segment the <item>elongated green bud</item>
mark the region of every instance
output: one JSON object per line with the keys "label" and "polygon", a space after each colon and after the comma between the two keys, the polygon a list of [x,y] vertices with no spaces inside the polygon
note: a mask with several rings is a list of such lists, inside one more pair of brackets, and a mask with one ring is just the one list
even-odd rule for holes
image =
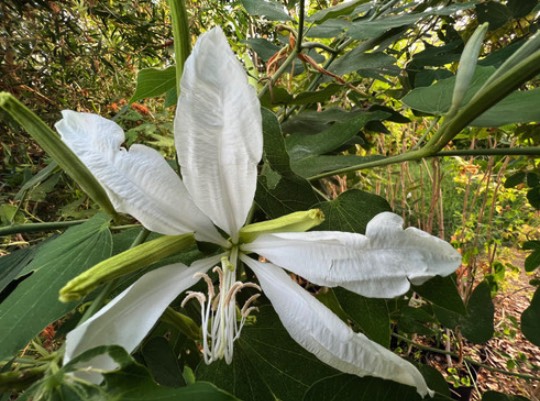
{"label": "elongated green bud", "polygon": [[148,266],[162,259],[185,250],[193,246],[195,241],[192,233],[175,236],[164,236],[154,240],[137,246],[101,262],[70,281],[60,290],[60,301],[67,302],[81,299],[100,285],[111,280],[115,279]]}
{"label": "elongated green bud", "polygon": [[484,23],[477,28],[466,44],[460,59],[458,70],[456,75],[456,79],[453,94],[451,107],[448,113],[450,115],[454,114],[461,106],[468,90],[474,74],[483,40],[488,28],[488,24]]}
{"label": "elongated green bud", "polygon": [[251,242],[261,234],[280,232],[304,232],[320,224],[324,221],[324,213],[319,209],[311,209],[307,211],[295,212],[272,220],[250,224],[244,227],[240,231],[240,241],[243,243],[247,243]]}
{"label": "elongated green bud", "polygon": [[175,56],[176,68],[176,84],[177,94],[179,97],[180,86],[180,82],[183,72],[184,64],[191,51],[188,16],[185,3],[185,0],[168,0],[171,14]]}
{"label": "elongated green bud", "polygon": [[113,216],[117,215],[104,189],[88,169],[72,151],[67,146],[53,130],[49,128],[45,122],[9,93],[5,92],[0,92],[0,108],[6,111],[20,126],[24,128],[49,156],[51,156],[66,173],[74,179],[89,196],[93,200],[100,205],[103,210]]}

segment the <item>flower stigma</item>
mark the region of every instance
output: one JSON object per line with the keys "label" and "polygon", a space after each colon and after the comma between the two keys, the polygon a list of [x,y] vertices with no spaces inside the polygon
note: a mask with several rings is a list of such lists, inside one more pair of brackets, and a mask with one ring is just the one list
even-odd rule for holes
{"label": "flower stigma", "polygon": [[217,294],[214,284],[208,274],[199,272],[193,276],[197,278],[201,278],[206,282],[208,290],[206,296],[203,292],[189,291],[181,304],[182,308],[190,299],[196,299],[201,307],[202,351],[205,363],[209,364],[217,360],[224,358],[228,365],[232,362],[234,342],[238,339],[248,316],[257,308],[251,305],[259,297],[259,293],[252,295],[246,300],[241,309],[237,308],[236,301],[236,295],[243,289],[249,287],[261,291],[261,289],[256,283],[236,281],[236,269],[238,261],[238,249],[235,245],[231,250],[230,255],[221,258],[221,267],[215,266],[212,271],[218,275],[218,289]]}

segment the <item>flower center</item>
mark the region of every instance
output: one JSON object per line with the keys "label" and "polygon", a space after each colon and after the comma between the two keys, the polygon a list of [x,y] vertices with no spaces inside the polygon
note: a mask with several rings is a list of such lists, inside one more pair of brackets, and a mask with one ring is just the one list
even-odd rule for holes
{"label": "flower center", "polygon": [[249,314],[257,308],[251,305],[261,295],[257,293],[248,298],[239,311],[236,305],[236,296],[243,288],[250,287],[262,291],[257,284],[249,282],[244,283],[236,280],[236,267],[238,250],[235,246],[231,252],[231,260],[224,256],[221,261],[222,265],[214,267],[213,272],[217,273],[219,281],[218,293],[216,293],[212,279],[205,273],[196,273],[195,277],[203,278],[208,287],[207,297],[203,292],[188,291],[186,297],[182,303],[182,307],[191,299],[197,299],[201,306],[201,316],[203,356],[207,364],[223,358],[229,365],[232,361],[234,341],[237,340]]}

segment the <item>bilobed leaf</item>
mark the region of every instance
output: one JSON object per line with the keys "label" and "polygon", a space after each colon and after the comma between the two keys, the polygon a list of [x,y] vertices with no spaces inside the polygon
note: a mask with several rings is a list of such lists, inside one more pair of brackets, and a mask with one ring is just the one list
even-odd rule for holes
{"label": "bilobed leaf", "polygon": [[384,299],[367,298],[344,289],[338,287],[333,290],[342,308],[362,330],[367,337],[387,348],[390,346],[390,337],[391,333],[390,326],[390,320],[388,307]]}
{"label": "bilobed leaf", "polygon": [[76,307],[77,303],[62,304],[58,299],[59,290],[71,279],[102,260],[110,256],[112,247],[111,233],[108,229],[108,218],[100,214],[85,223],[67,230],[64,234],[40,248],[32,262],[27,266],[35,272],[17,287],[4,302],[0,304],[0,325],[3,329],[0,351],[0,358],[5,358],[16,352],[26,344],[45,327]]}
{"label": "bilobed leaf", "polygon": [[274,401],[278,399],[285,401],[296,401],[301,400],[304,393],[313,383],[325,377],[338,373],[323,363],[292,340],[282,325],[271,306],[263,306],[255,315],[256,323],[252,325],[245,325],[241,336],[235,344],[234,357],[231,365],[226,365],[223,361],[215,362],[209,365],[202,364],[198,367],[196,375],[198,379],[209,381],[226,390],[243,400],[258,401]]}
{"label": "bilobed leaf", "polygon": [[376,195],[355,189],[351,189],[343,193],[333,200],[320,203],[314,206],[321,209],[325,215],[325,221],[317,227],[317,230],[338,231],[343,231],[360,233],[364,233],[367,223],[376,215],[381,212],[391,210],[390,206],[386,200]]}
{"label": "bilobed leaf", "polygon": [[293,19],[288,15],[285,9],[284,5],[275,0],[242,0],[242,3],[247,12],[251,15],[255,16],[264,17],[268,20],[273,21],[288,21]]}
{"label": "bilobed leaf", "polygon": [[257,54],[262,60],[266,62],[280,50],[280,47],[263,38],[250,38],[245,41],[247,45],[251,47]]}
{"label": "bilobed leaf", "polygon": [[167,92],[176,87],[176,66],[171,66],[165,69],[145,68],[140,71],[137,77],[137,84],[135,92],[130,100],[131,103],[147,98],[157,97]]}
{"label": "bilobed leaf", "polygon": [[523,313],[521,317],[521,329],[526,338],[533,343],[538,346],[540,346],[540,288],[536,290],[530,305]]}

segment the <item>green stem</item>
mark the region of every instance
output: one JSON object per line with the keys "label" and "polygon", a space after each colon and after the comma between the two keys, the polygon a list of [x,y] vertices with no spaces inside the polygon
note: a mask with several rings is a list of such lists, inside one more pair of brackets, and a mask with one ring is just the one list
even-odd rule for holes
{"label": "green stem", "polygon": [[434,157],[457,156],[526,156],[540,156],[540,147],[526,147],[522,148],[506,148],[484,149],[467,149],[457,150],[441,151],[431,156]]}
{"label": "green stem", "polygon": [[42,232],[47,231],[52,231],[61,229],[84,223],[89,220],[74,220],[72,221],[56,222],[34,223],[14,225],[9,226],[0,228],[0,236],[4,236],[22,233]]}
{"label": "green stem", "polygon": [[171,13],[173,34],[176,68],[176,83],[177,93],[179,96],[181,78],[183,74],[183,70],[185,62],[189,55],[191,50],[190,36],[189,31],[189,24],[187,12],[184,0],[170,0],[168,1]]}
{"label": "green stem", "polygon": [[299,12],[298,33],[296,45],[296,52],[299,53],[302,51],[302,47],[303,35],[304,27],[305,7],[305,3],[304,1],[300,1],[299,6]]}
{"label": "green stem", "polygon": [[[510,376],[537,381],[540,381],[540,377],[531,375],[511,372],[507,371],[503,369],[496,368],[476,361],[470,358],[463,358],[463,360],[470,364],[483,368],[487,370],[499,373]],[[403,336],[393,333],[392,336],[408,343],[419,349],[427,351],[445,355],[449,355],[456,358],[459,358],[459,355],[450,351],[447,351],[432,347],[417,343]]]}
{"label": "green stem", "polygon": [[43,377],[48,368],[48,365],[43,365],[32,368],[24,369],[12,372],[0,373],[0,393],[12,391],[20,391],[25,389],[33,383],[42,377]]}

